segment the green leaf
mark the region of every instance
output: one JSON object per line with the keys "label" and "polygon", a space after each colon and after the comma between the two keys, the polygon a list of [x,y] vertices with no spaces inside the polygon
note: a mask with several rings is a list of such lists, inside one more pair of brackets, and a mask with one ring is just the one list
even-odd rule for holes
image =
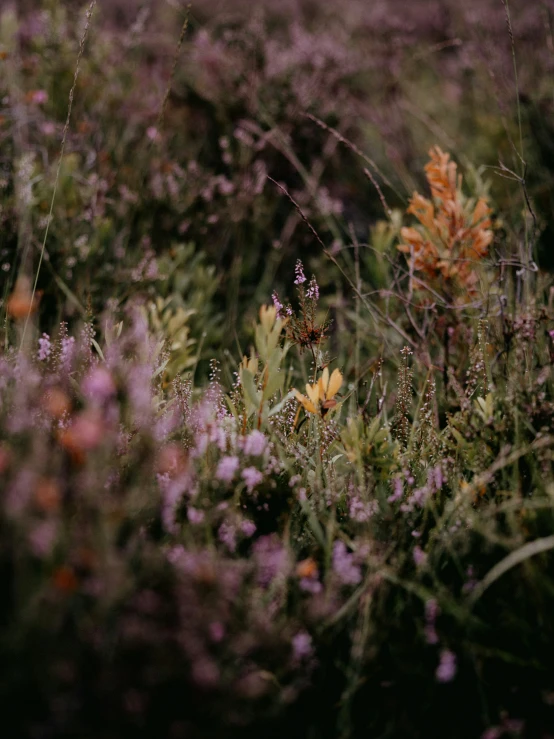
{"label": "green leaf", "polygon": [[524,545],[515,551],[512,552],[494,566],[472,592],[469,600],[473,604],[480,598],[487,589],[503,575],[507,572],[528,559],[538,554],[549,550],[554,549],[554,535],[548,537],[537,539]]}
{"label": "green leaf", "polygon": [[257,390],[254,376],[252,374],[248,369],[242,368],[240,370],[241,387],[242,386],[247,407],[247,412],[249,416],[254,412],[258,410],[262,401],[262,396],[261,392]]}

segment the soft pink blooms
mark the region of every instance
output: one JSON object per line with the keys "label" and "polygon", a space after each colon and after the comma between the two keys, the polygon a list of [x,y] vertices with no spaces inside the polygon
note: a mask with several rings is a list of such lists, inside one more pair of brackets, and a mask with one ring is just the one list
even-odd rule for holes
{"label": "soft pink blooms", "polygon": [[276,291],[274,291],[272,295],[272,298],[273,304],[277,312],[277,317],[281,317],[283,309],[283,304],[282,304]]}
{"label": "soft pink blooms", "polygon": [[443,683],[451,682],[454,678],[457,670],[456,663],[456,654],[447,649],[441,651],[440,658],[440,662],[435,673],[437,681]]}
{"label": "soft pink blooms", "polygon": [[393,480],[393,488],[394,492],[387,499],[389,503],[395,502],[401,499],[403,495],[403,483],[401,477],[395,477]]}
{"label": "soft pink blooms", "polygon": [[349,514],[352,519],[360,523],[367,522],[379,509],[378,503],[376,500],[368,501],[363,501],[360,496],[356,495],[349,500]]}
{"label": "soft pink blooms", "polygon": [[287,551],[279,539],[276,535],[266,535],[258,539],[253,546],[253,553],[257,568],[257,579],[259,584],[264,587],[268,587],[277,576],[288,574],[290,567],[290,563]]}
{"label": "soft pink blooms", "polygon": [[64,369],[69,369],[73,356],[75,349],[75,340],[73,336],[66,336],[62,338],[61,345],[61,349],[60,358],[61,364]]}
{"label": "soft pink blooms", "polygon": [[201,524],[205,517],[205,513],[203,511],[196,509],[190,506],[187,510],[187,517],[190,523],[194,525],[195,524]]}
{"label": "soft pink blooms", "polygon": [[246,519],[241,522],[240,527],[241,532],[249,539],[255,533],[257,529],[256,525],[251,520]]}
{"label": "soft pink blooms", "polygon": [[213,642],[218,643],[222,641],[225,635],[225,628],[223,624],[219,621],[215,621],[209,625],[209,629],[210,637]]}
{"label": "soft pink blooms", "polygon": [[321,582],[317,579],[310,577],[304,577],[299,580],[299,586],[302,591],[308,592],[312,594],[316,594],[321,592],[322,588]]}
{"label": "soft pink blooms", "polygon": [[46,90],[40,89],[38,90],[34,90],[30,91],[27,95],[27,99],[32,103],[38,105],[45,104],[48,100],[48,94]]}
{"label": "soft pink blooms", "polygon": [[56,132],[56,125],[51,121],[43,121],[39,127],[41,132],[46,136],[53,136]]}
{"label": "soft pink blooms", "polygon": [[427,555],[426,554],[419,545],[415,545],[413,552],[413,557],[415,565],[419,568],[425,564],[427,559]]}
{"label": "soft pink blooms", "polygon": [[354,555],[348,552],[345,544],[341,541],[336,541],[333,548],[333,571],[341,582],[346,585],[353,585],[358,584],[362,578],[361,568],[354,562]]}
{"label": "soft pink blooms", "polygon": [[85,378],[82,385],[84,395],[92,402],[99,405],[102,404],[116,393],[116,387],[112,376],[108,370],[103,367],[99,366],[93,368]]}
{"label": "soft pink blooms", "polygon": [[218,530],[218,538],[222,543],[226,545],[230,552],[235,552],[236,548],[236,529],[234,525],[227,522],[223,522]]}
{"label": "soft pink blooms", "polygon": [[308,288],[306,292],[306,297],[313,300],[319,300],[319,287],[314,276],[309,283]]}
{"label": "soft pink blooms", "polygon": [[258,430],[254,430],[244,439],[243,450],[245,455],[255,456],[259,456],[263,454],[267,447],[267,439],[265,435]]}
{"label": "soft pink blooms", "polygon": [[38,361],[44,361],[50,356],[51,352],[51,343],[49,335],[45,333],[43,333],[41,338],[38,339],[39,346],[38,357]]}
{"label": "soft pink blooms", "polygon": [[302,261],[299,258],[296,263],[295,270],[295,277],[294,284],[300,285],[307,281],[304,273]]}
{"label": "soft pink blooms", "polygon": [[243,470],[241,475],[246,484],[247,491],[250,492],[259,484],[263,481],[263,474],[257,469],[253,467],[248,467]]}
{"label": "soft pink blooms", "polygon": [[219,461],[215,476],[219,480],[226,483],[230,483],[239,467],[239,460],[237,456],[225,456]]}
{"label": "soft pink blooms", "polygon": [[52,520],[44,520],[37,525],[29,534],[29,542],[31,550],[37,557],[48,556],[51,552],[57,536],[57,523]]}
{"label": "soft pink blooms", "polygon": [[294,656],[297,661],[300,661],[311,656],[313,652],[312,640],[309,634],[304,631],[300,631],[292,639],[292,644]]}

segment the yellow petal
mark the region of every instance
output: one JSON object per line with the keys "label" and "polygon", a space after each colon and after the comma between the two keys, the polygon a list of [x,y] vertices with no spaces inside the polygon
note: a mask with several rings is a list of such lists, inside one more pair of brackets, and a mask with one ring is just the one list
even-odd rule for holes
{"label": "yellow petal", "polygon": [[317,410],[313,403],[307,398],[296,390],[295,391],[295,396],[297,400],[305,409],[307,411],[311,413],[317,414]]}
{"label": "yellow petal", "polygon": [[331,375],[328,385],[326,396],[327,399],[331,399],[338,391],[342,385],[343,381],[343,377],[341,373],[338,369],[335,369]]}
{"label": "yellow petal", "polygon": [[329,382],[329,371],[326,366],[323,371],[322,375],[319,381],[321,391],[320,395],[325,398],[327,394],[327,390]]}
{"label": "yellow petal", "polygon": [[314,405],[318,405],[321,395],[320,388],[318,382],[313,385],[306,384],[306,388],[307,394]]}

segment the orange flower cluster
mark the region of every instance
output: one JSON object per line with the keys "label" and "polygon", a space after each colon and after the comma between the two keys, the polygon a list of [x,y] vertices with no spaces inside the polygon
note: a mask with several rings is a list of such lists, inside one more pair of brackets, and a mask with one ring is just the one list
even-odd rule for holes
{"label": "orange flower cluster", "polygon": [[424,272],[423,280],[439,292],[475,294],[478,277],[474,266],[486,255],[493,236],[490,217],[491,211],[485,198],[481,197],[476,201],[464,198],[461,191],[462,176],[457,174],[457,164],[437,146],[429,151],[431,159],[425,167],[426,176],[431,190],[432,201],[415,192],[412,197],[407,212],[415,216],[421,225],[400,229],[403,242],[397,248],[408,256],[413,271]]}

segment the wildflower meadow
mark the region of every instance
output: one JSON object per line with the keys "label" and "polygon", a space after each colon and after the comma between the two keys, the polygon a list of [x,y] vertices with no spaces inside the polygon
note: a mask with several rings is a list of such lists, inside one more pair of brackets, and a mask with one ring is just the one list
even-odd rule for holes
{"label": "wildflower meadow", "polygon": [[554,739],[554,97],[554,5],[552,0],[374,0],[202,0],[3,0],[0,7],[0,731],[8,739]]}

